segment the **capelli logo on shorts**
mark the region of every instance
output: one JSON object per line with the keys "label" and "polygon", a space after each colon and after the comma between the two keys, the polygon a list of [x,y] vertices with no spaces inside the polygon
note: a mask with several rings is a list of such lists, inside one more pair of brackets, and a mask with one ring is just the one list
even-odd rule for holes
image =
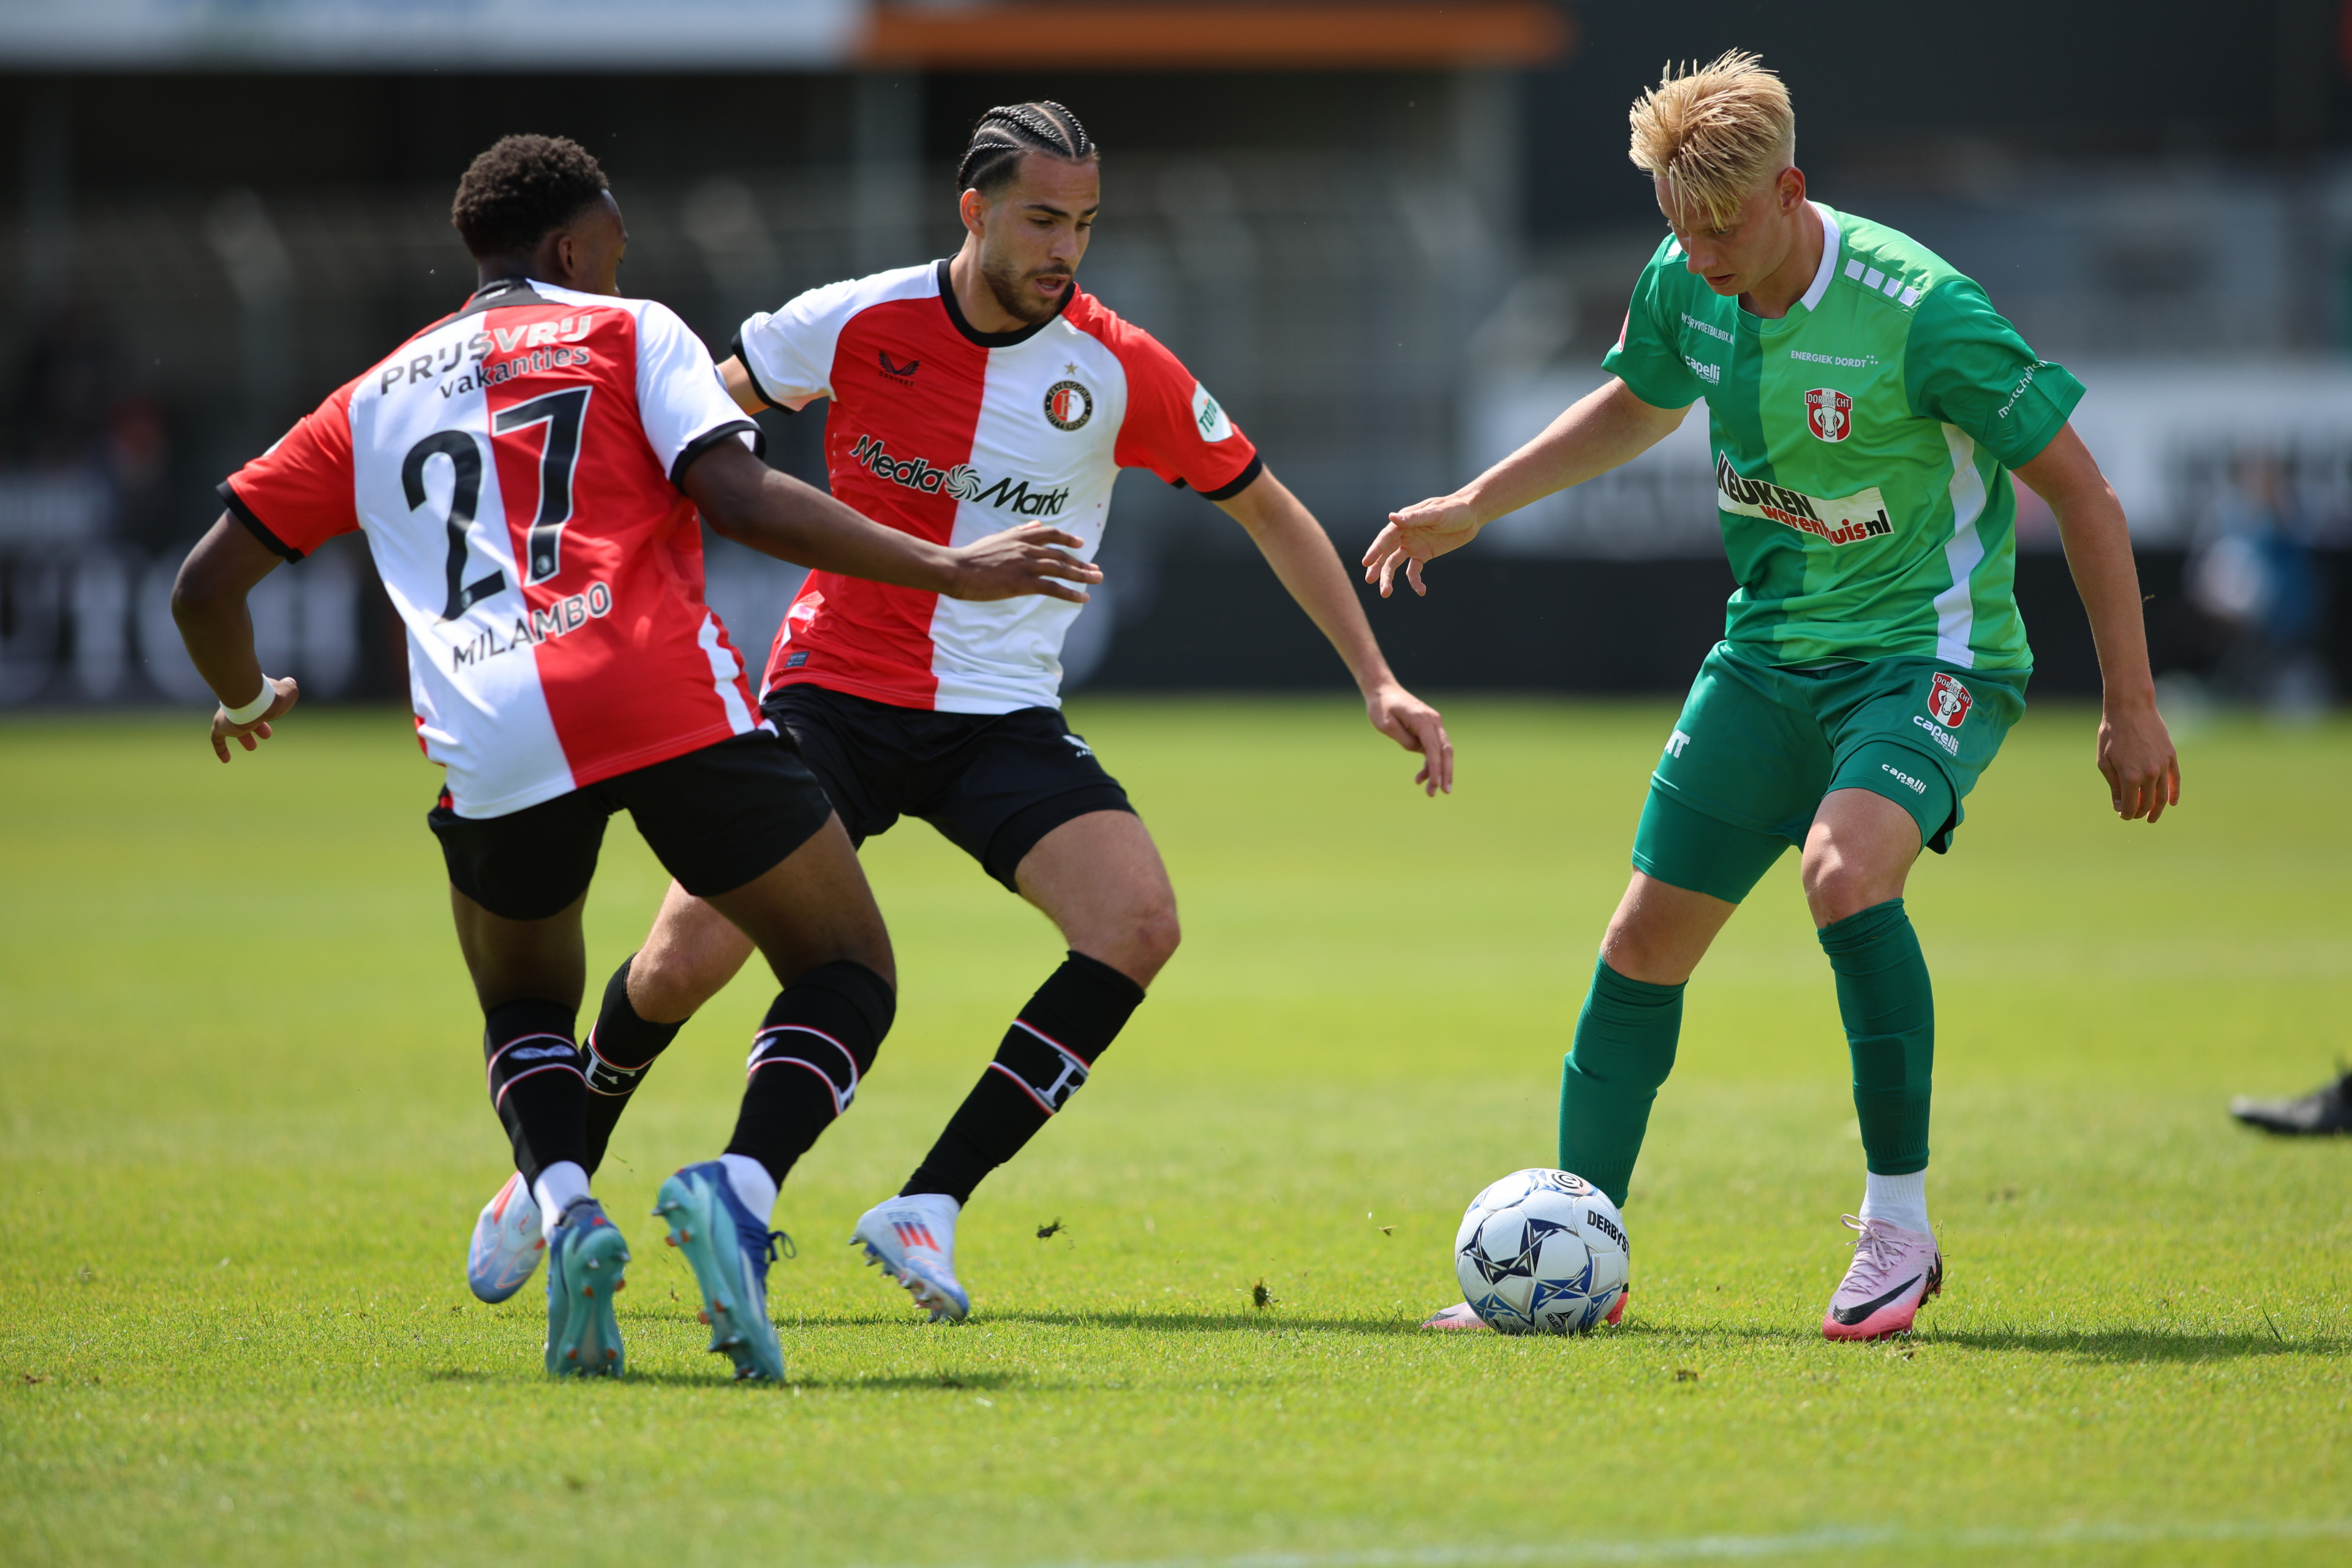
{"label": "capelli logo on shorts", "polygon": [[1881,763],[1882,770],[1887,773],[1897,782],[1908,788],[1916,795],[1924,795],[1926,786],[1923,782],[1897,769],[1892,763]]}
{"label": "capelli logo on shorts", "polygon": [[1958,740],[1943,728],[1923,715],[1913,715],[1912,723],[1923,730],[1934,742],[1956,758],[1960,746]]}

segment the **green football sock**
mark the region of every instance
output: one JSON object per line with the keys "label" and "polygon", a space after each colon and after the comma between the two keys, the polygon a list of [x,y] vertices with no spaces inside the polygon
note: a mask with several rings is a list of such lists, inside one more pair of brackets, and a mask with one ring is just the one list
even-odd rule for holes
{"label": "green football sock", "polygon": [[1839,1005],[1852,1055],[1854,1100],[1869,1173],[1898,1176],[1924,1170],[1928,1163],[1928,1134],[1934,1047],[1934,1013],[1929,973],[1902,900],[1898,897],[1819,929],[1817,934],[1834,971]]}
{"label": "green football sock", "polygon": [[1598,1186],[1615,1205],[1623,1205],[1657,1089],[1671,1072],[1677,1047],[1684,984],[1658,985],[1630,979],[1612,970],[1604,960],[1596,963],[1592,984],[1577,1023],[1572,1050],[1564,1060],[1559,1125],[1559,1164]]}

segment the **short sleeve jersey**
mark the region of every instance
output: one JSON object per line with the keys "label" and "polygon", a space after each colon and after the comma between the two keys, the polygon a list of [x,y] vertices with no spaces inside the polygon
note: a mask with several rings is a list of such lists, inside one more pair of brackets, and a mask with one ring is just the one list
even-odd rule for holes
{"label": "short sleeve jersey", "polygon": [[452,807],[464,817],[495,817],[760,727],[739,657],[704,600],[699,518],[675,481],[715,441],[757,437],[721,384],[707,349],[666,306],[513,280],[499,282],[329,397],[271,449],[220,486],[226,505],[266,545],[295,561],[339,533],[364,530],[382,581],[406,627],[412,698],[425,754],[446,766]]}
{"label": "short sleeve jersey", "polygon": [[[818,288],[745,321],[733,347],[764,401],[793,409],[826,397],[825,458],[833,494],[873,520],[929,541],[959,546],[1033,519],[1058,525],[1084,542],[1073,553],[1089,561],[1098,550],[1118,470],[1137,466],[1216,500],[1238,492],[1262,471],[1256,450],[1200,383],[1158,342],[1075,288],[1055,317],[1012,333],[982,333],[963,319],[941,261]],[[1043,595],[977,604],[817,571],[810,574],[776,634],[764,686],[808,683],[898,706],[969,714],[1058,704],[1063,639],[1082,606]]]}
{"label": "short sleeve jersey", "polygon": [[1967,668],[2027,669],[2032,659],[2013,594],[2015,493],[2009,470],[2036,458],[2066,422],[2084,388],[2063,366],[2040,360],[1973,281],[1902,233],[1815,205],[1825,232],[1823,259],[1806,294],[1780,320],[1760,320],[1687,270],[1676,241],[1664,242],[1638,281],[1620,342],[1602,362],[1642,401],[1664,408],[1707,401],[1720,522],[1738,587],[1727,605],[1726,638],[1780,665],[1920,655]]}

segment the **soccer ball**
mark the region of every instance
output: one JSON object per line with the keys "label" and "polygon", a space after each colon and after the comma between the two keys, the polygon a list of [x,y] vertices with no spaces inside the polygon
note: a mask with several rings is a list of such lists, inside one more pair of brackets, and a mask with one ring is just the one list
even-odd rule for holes
{"label": "soccer ball", "polygon": [[1581,1178],[1565,1171],[1538,1168],[1520,1171],[1489,1185],[1470,1203],[1454,1247],[1456,1270],[1466,1300],[1486,1324],[1503,1333],[1585,1332],[1601,1322],[1622,1297],[1628,1280],[1629,1246],[1620,1212],[1603,1194]]}

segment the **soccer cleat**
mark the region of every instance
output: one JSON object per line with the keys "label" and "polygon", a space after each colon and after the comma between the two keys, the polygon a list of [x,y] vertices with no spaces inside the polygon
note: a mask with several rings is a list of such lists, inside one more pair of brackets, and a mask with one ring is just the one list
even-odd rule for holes
{"label": "soccer cleat", "polygon": [[613,1300],[625,1283],[625,1269],[630,1257],[624,1239],[593,1198],[582,1198],[567,1208],[549,1240],[548,1327],[545,1352],[547,1369],[552,1375],[622,1375],[625,1360]]}
{"label": "soccer cleat", "polygon": [[1918,1309],[1941,1290],[1944,1267],[1933,1234],[1903,1228],[1887,1221],[1845,1215],[1843,1222],[1859,1233],[1853,1261],[1832,1299],[1822,1327],[1825,1339],[1868,1342],[1911,1331]]}
{"label": "soccer cleat", "polygon": [[712,1328],[710,1352],[730,1356],[739,1380],[782,1382],[785,1374],[782,1352],[766,1308],[768,1269],[782,1246],[790,1257],[790,1237],[769,1230],[746,1209],[730,1184],[724,1166],[716,1160],[684,1167],[662,1183],[655,1213],[668,1224],[667,1244],[679,1248],[692,1269],[704,1303],[699,1318]]}
{"label": "soccer cleat", "polygon": [[483,1302],[496,1304],[510,1298],[526,1283],[538,1266],[545,1247],[541,1211],[529,1185],[517,1172],[481,1210],[473,1231],[467,1261],[467,1279],[471,1291]]}
{"label": "soccer cleat", "polygon": [[887,1275],[908,1291],[918,1306],[929,1310],[931,1321],[962,1321],[970,1312],[970,1299],[953,1271],[954,1226],[961,1205],[945,1194],[913,1194],[891,1198],[867,1211],[857,1223],[849,1243],[863,1246],[868,1263],[879,1264]]}
{"label": "soccer cleat", "polygon": [[2241,1096],[2231,1101],[2231,1114],[2242,1122],[2274,1134],[2314,1136],[2352,1132],[2352,1072],[2346,1072],[2335,1081],[2299,1098],[2263,1100]]}
{"label": "soccer cleat", "polygon": [[[1492,1331],[1490,1328],[1466,1301],[1435,1313],[1419,1325],[1423,1330],[1445,1331]],[[1612,1328],[1622,1321],[1630,1290],[1630,1286],[1622,1291],[1602,1321]]]}
{"label": "soccer cleat", "polygon": [[1493,1331],[1467,1302],[1464,1301],[1437,1312],[1423,1321],[1420,1325],[1423,1330],[1464,1332]]}

